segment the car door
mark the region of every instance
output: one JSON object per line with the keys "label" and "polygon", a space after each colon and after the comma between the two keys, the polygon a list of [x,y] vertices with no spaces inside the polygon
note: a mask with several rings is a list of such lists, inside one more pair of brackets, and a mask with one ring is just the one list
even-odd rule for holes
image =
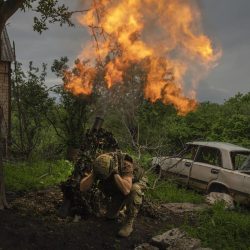
{"label": "car door", "polygon": [[245,203],[249,205],[250,207],[250,153],[247,158],[245,160],[241,167],[241,170],[244,175],[244,189],[243,191],[247,194],[246,196],[247,198]]}
{"label": "car door", "polygon": [[184,151],[179,155],[180,156],[175,158],[175,165],[173,165],[170,169],[169,167],[169,172],[173,173],[176,180],[177,181],[187,185],[188,181],[188,178],[190,174],[190,170],[193,163],[193,161],[198,149],[198,147],[197,145],[189,144],[185,151]]}
{"label": "car door", "polygon": [[242,203],[244,203],[249,206],[250,206],[250,174],[248,171],[248,174],[245,174],[244,179],[244,192],[245,192],[243,200],[245,201]]}
{"label": "car door", "polygon": [[232,170],[225,170],[221,171],[219,178],[219,180],[220,180],[227,185],[231,194],[237,202],[242,203],[250,203],[250,172],[248,172],[250,169],[250,153],[248,152],[234,151],[230,153],[232,164],[234,169]]}
{"label": "car door", "polygon": [[222,165],[222,158],[220,150],[216,148],[205,146],[200,146],[198,150],[197,154],[191,167],[189,176],[188,181],[188,185],[202,190],[206,190],[209,183],[213,180],[217,179],[221,169]]}

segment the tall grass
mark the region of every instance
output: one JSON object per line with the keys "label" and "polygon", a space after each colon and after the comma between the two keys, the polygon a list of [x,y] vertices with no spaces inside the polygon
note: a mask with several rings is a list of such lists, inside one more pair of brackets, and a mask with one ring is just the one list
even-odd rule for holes
{"label": "tall grass", "polygon": [[63,160],[59,160],[54,162],[39,161],[33,162],[7,163],[4,168],[5,174],[6,189],[9,190],[15,191],[32,190],[36,190],[45,188],[49,186],[55,185],[67,179],[67,177],[71,174],[73,167],[71,163],[67,161]]}
{"label": "tall grass", "polygon": [[209,247],[213,249],[233,249],[237,250],[242,249],[250,250],[250,213],[246,211],[233,211],[225,210],[223,204],[217,204],[210,209],[201,212],[197,219],[197,225],[195,226],[185,225],[184,228],[190,235],[201,239],[202,243],[205,247]]}
{"label": "tall grass", "polygon": [[161,180],[157,182],[154,189],[151,188],[154,186],[155,179],[157,178],[154,174],[150,174],[148,175],[149,181],[149,188],[147,192],[147,197],[152,200],[154,201],[163,202],[172,202],[176,203],[187,202],[194,203],[198,204],[204,202],[204,197],[196,192],[179,187],[173,181],[167,180]]}

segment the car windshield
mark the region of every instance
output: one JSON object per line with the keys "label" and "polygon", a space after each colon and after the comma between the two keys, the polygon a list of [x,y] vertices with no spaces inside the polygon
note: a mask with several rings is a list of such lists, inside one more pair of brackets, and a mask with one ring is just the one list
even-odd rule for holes
{"label": "car windshield", "polygon": [[250,170],[250,152],[246,152],[246,151],[244,152],[232,152],[231,155],[232,164],[233,164],[235,170]]}

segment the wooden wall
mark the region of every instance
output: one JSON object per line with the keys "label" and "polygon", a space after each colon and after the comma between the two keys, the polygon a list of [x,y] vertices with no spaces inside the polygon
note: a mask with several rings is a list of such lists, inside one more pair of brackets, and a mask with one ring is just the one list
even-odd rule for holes
{"label": "wooden wall", "polygon": [[10,136],[10,102],[10,97],[11,86],[10,77],[11,71],[9,62],[4,62],[0,61],[0,106],[2,107],[3,111],[2,133],[5,143],[5,153],[7,154],[8,143]]}

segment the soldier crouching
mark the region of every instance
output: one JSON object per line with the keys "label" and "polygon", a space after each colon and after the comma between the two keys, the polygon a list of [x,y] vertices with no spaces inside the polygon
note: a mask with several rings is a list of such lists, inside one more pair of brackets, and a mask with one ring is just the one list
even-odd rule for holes
{"label": "soldier crouching", "polygon": [[133,224],[143,200],[143,191],[147,185],[147,181],[144,175],[144,171],[134,163],[132,157],[127,154],[124,154],[119,151],[116,152],[103,154],[97,157],[94,163],[93,170],[90,174],[82,179],[80,183],[80,191],[85,192],[91,188],[94,182],[98,182],[98,186],[100,189],[109,199],[106,217],[110,219],[118,217],[120,211],[126,207],[126,215],[125,222],[120,230],[119,229],[118,235],[122,237],[127,237],[133,232]]}

